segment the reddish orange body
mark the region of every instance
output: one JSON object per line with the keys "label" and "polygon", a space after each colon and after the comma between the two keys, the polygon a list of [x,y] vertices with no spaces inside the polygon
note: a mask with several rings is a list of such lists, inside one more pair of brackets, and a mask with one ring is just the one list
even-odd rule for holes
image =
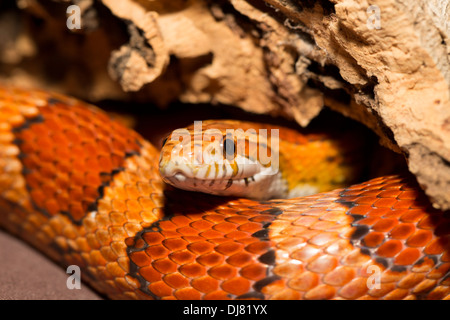
{"label": "reddish orange body", "polygon": [[63,265],[75,264],[81,267],[84,279],[111,298],[164,299],[450,299],[450,217],[445,213],[433,209],[412,178],[396,176],[381,177],[361,184],[311,196],[287,200],[257,201],[216,197],[179,191],[165,186],[158,173],[158,151],[136,133],[111,120],[101,111],[74,99],[38,91],[26,91],[2,87],[0,91],[0,225],[29,242]]}

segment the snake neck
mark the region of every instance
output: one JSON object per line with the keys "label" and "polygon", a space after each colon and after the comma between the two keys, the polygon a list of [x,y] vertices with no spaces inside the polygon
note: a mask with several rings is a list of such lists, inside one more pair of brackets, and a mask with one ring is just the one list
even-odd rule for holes
{"label": "snake neck", "polygon": [[[342,188],[358,181],[361,177],[365,164],[363,153],[357,148],[361,148],[362,140],[354,137],[332,136],[325,133],[321,135],[313,134],[304,134],[295,139],[282,139],[287,134],[280,129],[279,167],[277,181],[274,185],[280,186],[283,191],[281,198],[290,198],[304,196],[332,190],[338,188]],[[350,137],[350,141],[346,140]]]}

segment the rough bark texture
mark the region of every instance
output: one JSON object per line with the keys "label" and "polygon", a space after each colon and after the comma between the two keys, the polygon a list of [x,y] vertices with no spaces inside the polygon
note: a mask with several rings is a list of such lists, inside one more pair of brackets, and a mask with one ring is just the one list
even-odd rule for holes
{"label": "rough bark texture", "polygon": [[[155,103],[162,107],[175,100],[190,103],[208,103],[233,105],[252,112],[279,115],[294,119],[304,127],[325,105],[365,124],[379,135],[381,143],[406,156],[410,170],[417,178],[436,207],[450,210],[450,22],[450,2],[440,0],[303,0],[223,0],[219,1],[197,0],[101,0],[55,1],[17,0],[17,8],[5,5],[0,8],[0,30],[6,30],[0,36],[0,72],[4,81],[54,89],[93,101],[106,99]],[[72,3],[80,6],[82,17],[82,29],[70,31],[66,25],[66,8]]]}

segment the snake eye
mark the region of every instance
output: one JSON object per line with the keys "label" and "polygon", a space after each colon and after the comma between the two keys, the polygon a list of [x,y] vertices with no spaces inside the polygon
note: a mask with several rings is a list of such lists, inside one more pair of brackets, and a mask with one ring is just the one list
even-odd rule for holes
{"label": "snake eye", "polygon": [[233,159],[236,154],[236,145],[234,140],[230,138],[226,138],[223,142],[223,152],[224,158],[228,159],[229,160]]}
{"label": "snake eye", "polygon": [[162,142],[162,146],[163,148],[166,143],[168,139],[168,137],[164,138],[164,140]]}

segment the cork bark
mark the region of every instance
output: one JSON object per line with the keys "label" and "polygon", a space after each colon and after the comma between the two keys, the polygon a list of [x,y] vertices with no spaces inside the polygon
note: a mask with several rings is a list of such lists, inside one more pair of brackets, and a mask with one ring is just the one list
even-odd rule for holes
{"label": "cork bark", "polygon": [[[450,209],[450,22],[450,2],[439,0],[263,0],[170,0],[80,0],[76,1],[18,0],[16,6],[0,5],[0,28],[7,31],[0,36],[0,74],[3,81],[53,89],[93,101],[109,99],[124,101],[153,103],[163,107],[171,102],[224,104],[238,107],[250,112],[280,115],[295,120],[304,127],[326,106],[366,125],[378,135],[382,144],[406,157],[409,168],[436,207],[445,210]],[[77,4],[81,10],[81,29],[68,30],[66,7]]]}

